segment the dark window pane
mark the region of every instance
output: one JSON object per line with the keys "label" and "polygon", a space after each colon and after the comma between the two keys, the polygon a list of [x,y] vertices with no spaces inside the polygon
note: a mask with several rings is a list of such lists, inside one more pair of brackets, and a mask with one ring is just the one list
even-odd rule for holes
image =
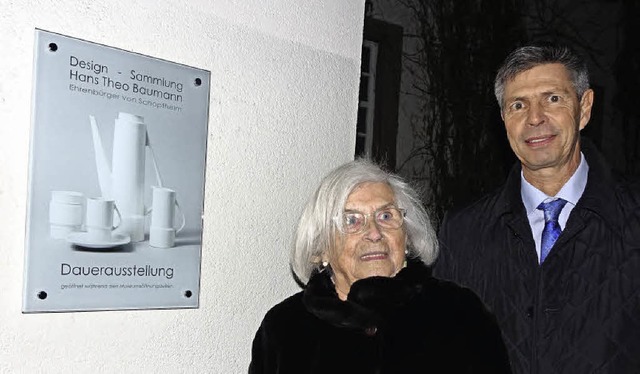
{"label": "dark window pane", "polygon": [[357,126],[357,133],[366,133],[367,127],[366,129],[367,109],[362,107],[358,109]]}
{"label": "dark window pane", "polygon": [[365,137],[360,136],[356,136],[356,142],[355,151],[355,155],[358,156],[364,155],[365,151]]}
{"label": "dark window pane", "polygon": [[370,66],[370,59],[371,55],[370,52],[370,48],[363,46],[362,51],[361,72],[369,72]]}
{"label": "dark window pane", "polygon": [[369,77],[365,76],[361,76],[360,85],[359,100],[362,101],[368,101],[368,93]]}

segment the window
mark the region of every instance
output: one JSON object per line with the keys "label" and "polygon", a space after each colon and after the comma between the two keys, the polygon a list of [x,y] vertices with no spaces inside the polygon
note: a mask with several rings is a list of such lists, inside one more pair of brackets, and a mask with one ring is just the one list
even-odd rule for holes
{"label": "window", "polygon": [[402,67],[402,52],[403,30],[400,26],[369,17],[365,17],[364,28],[364,38],[362,48],[361,74],[357,122],[355,156],[368,156],[384,165],[391,170],[395,170],[396,143],[398,127],[399,100],[400,82]]}
{"label": "window", "polygon": [[359,104],[357,120],[356,147],[355,152],[356,156],[371,156],[373,137],[373,122],[375,110],[375,96],[377,47],[377,43],[365,40],[363,43],[359,97]]}

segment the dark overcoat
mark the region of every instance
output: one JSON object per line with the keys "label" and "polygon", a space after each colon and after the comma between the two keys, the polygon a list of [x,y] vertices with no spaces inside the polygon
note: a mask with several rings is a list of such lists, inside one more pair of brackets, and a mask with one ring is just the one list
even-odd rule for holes
{"label": "dark overcoat", "polygon": [[440,232],[441,253],[434,269],[436,276],[452,280],[470,288],[477,293],[495,315],[502,330],[514,373],[528,374],[581,373],[640,374],[640,186],[614,177],[593,145],[584,141],[582,149],[589,168],[586,188],[570,215],[565,228],[543,264],[539,267],[534,241],[521,197],[521,166],[516,164],[502,188],[472,205],[446,215]]}
{"label": "dark overcoat", "polygon": [[249,373],[292,374],[317,373],[381,374],[432,373],[509,373],[508,357],[494,318],[473,293],[452,283],[435,279],[421,262],[412,262],[393,278],[373,277],[357,281],[352,285],[347,301],[340,301],[327,270],[313,276],[304,291],[290,297],[274,307],[267,313],[254,339]]}

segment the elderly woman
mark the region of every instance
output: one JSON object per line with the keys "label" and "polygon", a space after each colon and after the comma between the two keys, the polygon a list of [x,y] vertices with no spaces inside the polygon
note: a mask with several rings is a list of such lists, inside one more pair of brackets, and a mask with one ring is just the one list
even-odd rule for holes
{"label": "elderly woman", "polygon": [[426,212],[415,191],[398,177],[365,160],[357,160],[340,166],[325,177],[305,208],[299,221],[290,260],[293,272],[305,286],[304,290],[288,298],[271,309],[266,315],[254,338],[250,373],[509,373],[509,365],[501,334],[493,317],[473,293],[452,283],[432,278],[428,267],[437,257],[436,237]]}

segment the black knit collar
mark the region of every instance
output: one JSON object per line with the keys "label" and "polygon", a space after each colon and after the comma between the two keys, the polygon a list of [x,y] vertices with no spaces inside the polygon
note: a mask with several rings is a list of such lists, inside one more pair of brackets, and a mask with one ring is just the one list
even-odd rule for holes
{"label": "black knit collar", "polygon": [[312,276],[303,293],[303,303],[308,310],[319,318],[336,326],[359,329],[365,329],[383,324],[387,315],[410,302],[431,279],[430,270],[421,262],[410,261],[409,266],[403,269],[394,277],[372,277],[356,281],[351,287],[346,302],[339,299],[330,276],[330,269],[317,273]]}

